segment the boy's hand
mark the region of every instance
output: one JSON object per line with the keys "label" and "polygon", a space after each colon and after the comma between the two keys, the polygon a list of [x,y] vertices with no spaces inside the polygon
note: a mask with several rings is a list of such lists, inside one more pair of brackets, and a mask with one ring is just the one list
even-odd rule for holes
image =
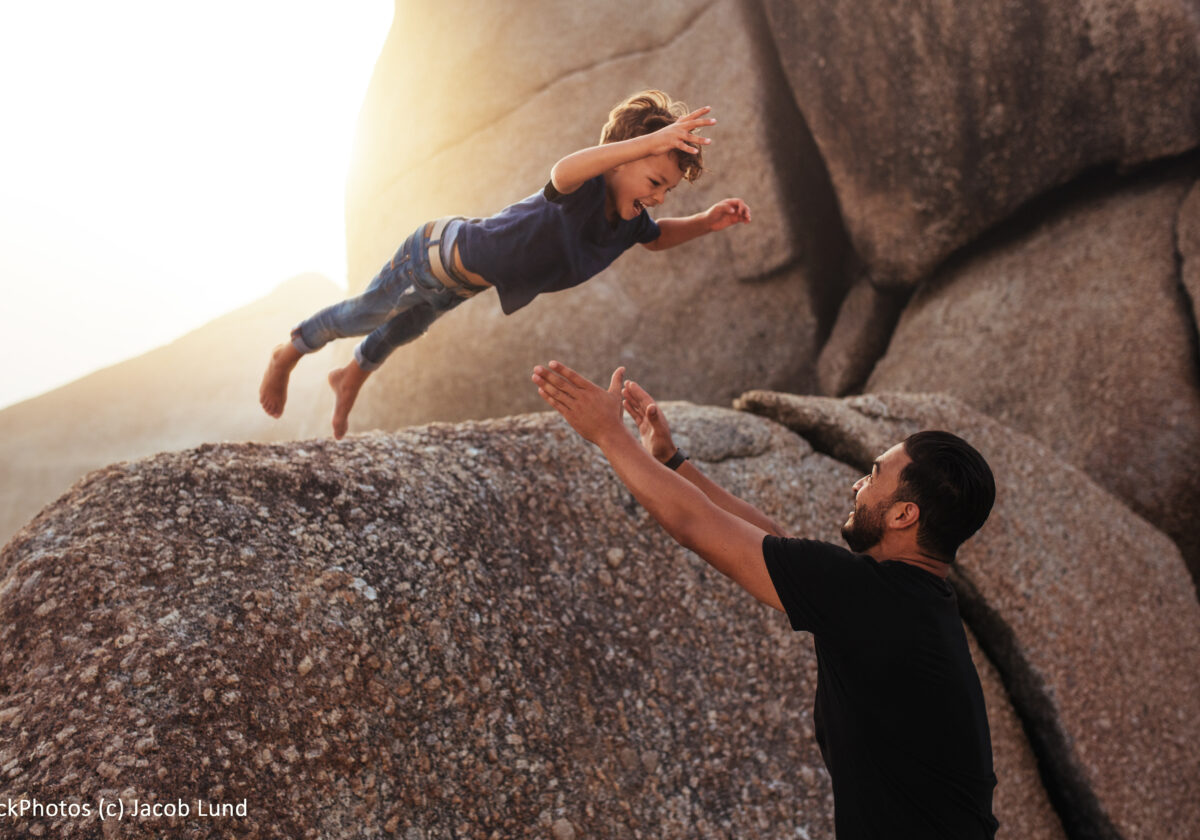
{"label": "boy's hand", "polygon": [[645,136],[649,138],[649,151],[647,155],[662,154],[676,149],[691,154],[698,153],[697,145],[711,144],[711,139],[692,134],[697,129],[715,124],[715,118],[701,118],[712,109],[709,105],[680,117],[673,123]]}
{"label": "boy's hand", "polygon": [[750,208],[745,202],[738,198],[727,198],[715,204],[706,211],[705,216],[710,232],[719,231],[738,223],[749,223],[751,219]]}
{"label": "boy's hand", "polygon": [[635,382],[631,381],[624,384],[622,391],[623,403],[626,410],[637,425],[643,447],[660,463],[664,463],[672,457],[676,451],[666,419],[649,394]]}
{"label": "boy's hand", "polygon": [[614,371],[608,390],[604,390],[568,367],[556,361],[550,361],[547,367],[535,366],[532,379],[538,386],[538,393],[551,407],[558,411],[581,436],[594,444],[603,445],[604,440],[614,434],[628,434],[622,420],[622,406],[621,393],[625,367],[619,367]]}

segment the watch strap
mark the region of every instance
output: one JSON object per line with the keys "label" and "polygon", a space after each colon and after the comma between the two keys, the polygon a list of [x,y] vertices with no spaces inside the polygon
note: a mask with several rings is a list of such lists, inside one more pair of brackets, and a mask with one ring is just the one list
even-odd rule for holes
{"label": "watch strap", "polygon": [[664,465],[672,470],[677,470],[682,463],[690,457],[687,454],[684,450],[677,448],[674,454]]}

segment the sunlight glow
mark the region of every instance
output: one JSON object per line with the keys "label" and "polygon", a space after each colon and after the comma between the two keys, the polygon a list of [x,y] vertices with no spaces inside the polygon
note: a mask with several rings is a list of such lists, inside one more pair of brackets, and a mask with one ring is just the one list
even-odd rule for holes
{"label": "sunlight glow", "polygon": [[220,0],[198,5],[131,0],[46,2],[0,5],[0,236],[0,328],[7,362],[0,377],[0,407],[151,348],[263,296],[291,276],[313,270],[345,285],[344,189],[356,120],[371,72],[392,21],[391,0]]}

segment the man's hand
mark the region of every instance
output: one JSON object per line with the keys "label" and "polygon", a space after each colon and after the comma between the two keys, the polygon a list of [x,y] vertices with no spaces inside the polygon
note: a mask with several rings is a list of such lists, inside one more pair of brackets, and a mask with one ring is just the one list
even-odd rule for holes
{"label": "man's hand", "polygon": [[695,130],[716,124],[716,119],[702,117],[711,110],[711,106],[705,106],[684,116],[679,117],[675,122],[647,135],[648,155],[665,153],[674,150],[679,150],[693,155],[698,152],[698,146],[711,144],[711,139],[693,134]]}
{"label": "man's hand", "polygon": [[741,198],[727,198],[710,207],[704,214],[705,221],[710,232],[719,231],[738,223],[749,223],[751,219],[750,208]]}
{"label": "man's hand", "polygon": [[568,367],[556,361],[550,361],[547,367],[535,366],[532,379],[538,387],[538,394],[553,408],[583,437],[594,444],[603,445],[604,440],[614,434],[627,434],[622,419],[622,386],[625,368],[621,366],[614,371],[608,390],[604,390]]}
{"label": "man's hand", "polygon": [[672,457],[676,451],[665,416],[647,392],[635,382],[629,381],[622,387],[623,406],[637,425],[643,447],[657,460],[664,463]]}

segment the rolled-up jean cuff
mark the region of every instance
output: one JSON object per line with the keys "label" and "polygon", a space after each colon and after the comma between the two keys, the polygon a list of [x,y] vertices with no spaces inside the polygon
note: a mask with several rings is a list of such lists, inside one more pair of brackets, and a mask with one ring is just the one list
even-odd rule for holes
{"label": "rolled-up jean cuff", "polygon": [[304,342],[299,325],[291,332],[291,342],[294,348],[303,355],[315,352],[318,348],[310,347]]}
{"label": "rolled-up jean cuff", "polygon": [[372,372],[376,370],[381,366],[382,362],[372,362],[364,357],[361,343],[355,347],[354,354],[355,361],[364,372]]}

